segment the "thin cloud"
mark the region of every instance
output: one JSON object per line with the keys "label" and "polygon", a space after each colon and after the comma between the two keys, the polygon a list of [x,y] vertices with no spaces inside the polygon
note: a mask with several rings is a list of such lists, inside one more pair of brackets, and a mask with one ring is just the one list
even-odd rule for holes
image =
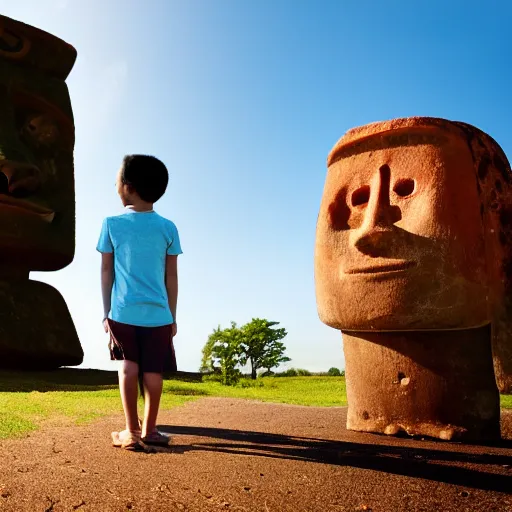
{"label": "thin cloud", "polygon": [[102,86],[96,103],[97,113],[100,117],[101,122],[99,128],[104,131],[110,122],[114,118],[116,110],[122,102],[126,86],[126,82],[128,75],[128,67],[126,61],[120,61],[112,64],[104,71],[103,78],[97,82]]}
{"label": "thin cloud", "polygon": [[68,6],[69,1],[67,0],[55,0],[55,7],[58,11],[66,9]]}
{"label": "thin cloud", "polygon": [[84,60],[76,62],[77,72],[70,84],[70,91],[74,111],[77,136],[79,132],[81,137],[77,137],[77,142],[86,140],[88,147],[100,140],[109,130],[118,110],[124,99],[128,74],[128,66],[126,61],[113,62],[101,71],[94,69]]}
{"label": "thin cloud", "polygon": [[65,10],[69,5],[69,0],[26,0],[22,2],[12,2],[12,0],[0,0],[0,10],[3,15],[16,19],[35,26],[39,26],[41,23],[41,19],[47,20],[49,14]]}

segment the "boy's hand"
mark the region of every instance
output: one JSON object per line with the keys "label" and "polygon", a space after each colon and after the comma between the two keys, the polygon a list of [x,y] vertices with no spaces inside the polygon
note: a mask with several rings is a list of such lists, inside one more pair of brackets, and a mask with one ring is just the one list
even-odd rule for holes
{"label": "boy's hand", "polygon": [[177,332],[177,324],[175,321],[171,326],[171,336],[174,337],[176,336]]}
{"label": "boy's hand", "polygon": [[105,333],[108,333],[109,331],[108,320],[106,319],[103,320],[103,325]]}

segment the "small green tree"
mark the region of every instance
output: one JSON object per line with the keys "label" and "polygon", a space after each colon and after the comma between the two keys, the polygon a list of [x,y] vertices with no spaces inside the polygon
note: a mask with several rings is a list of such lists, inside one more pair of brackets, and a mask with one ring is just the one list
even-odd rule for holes
{"label": "small green tree", "polygon": [[205,345],[202,350],[202,356],[201,365],[199,371],[204,373],[209,372],[214,372],[217,370],[221,369],[214,366],[214,361],[212,355],[213,351],[213,347],[218,338],[217,333],[221,330],[219,325],[216,331],[209,336],[207,341]]}
{"label": "small green tree", "polygon": [[244,365],[249,362],[251,366],[251,379],[257,379],[257,369],[266,368],[269,372],[281,363],[291,361],[288,357],[284,356],[285,346],[279,341],[287,335],[285,328],[272,328],[280,323],[261,319],[255,318],[240,329],[241,334],[240,343],[241,353],[240,360],[240,364]]}
{"label": "small green tree", "polygon": [[339,369],[335,367],[331,367],[327,372],[329,376],[341,376],[341,373]]}
{"label": "small green tree", "polygon": [[266,369],[269,375],[271,373],[272,368],[278,367],[282,363],[290,362],[292,360],[290,358],[284,355],[286,348],[282,342],[277,341],[271,345],[269,349],[267,354],[262,358],[261,363],[261,367]]}
{"label": "small green tree", "polygon": [[241,351],[241,338],[240,331],[233,321],[231,327],[223,330],[219,326],[209,337],[202,351],[203,354],[201,366],[201,371],[215,370],[219,369],[222,376],[222,383],[226,385],[233,385],[237,383],[240,378],[241,373],[237,366],[240,365]]}

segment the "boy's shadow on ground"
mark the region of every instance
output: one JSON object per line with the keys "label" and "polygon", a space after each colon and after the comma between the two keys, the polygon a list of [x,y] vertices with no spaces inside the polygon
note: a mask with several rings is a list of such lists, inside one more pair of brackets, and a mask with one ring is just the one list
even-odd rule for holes
{"label": "boy's shadow on ground", "polygon": [[[199,436],[198,442],[187,444],[179,444],[179,438],[173,440],[169,448],[156,450],[174,453],[183,453],[191,451],[210,451],[230,454],[266,457],[354,467],[463,486],[477,489],[507,493],[512,493],[512,453],[505,455],[475,453],[471,445],[450,445],[461,451],[451,451],[400,446],[388,444],[371,444],[296,437],[247,431],[183,426],[162,426],[158,427],[161,432],[173,435]],[[512,441],[503,440],[497,445],[501,448],[512,448]],[[460,465],[443,465],[444,462]],[[501,474],[492,473],[498,469]],[[462,463],[468,467],[459,467]]]}

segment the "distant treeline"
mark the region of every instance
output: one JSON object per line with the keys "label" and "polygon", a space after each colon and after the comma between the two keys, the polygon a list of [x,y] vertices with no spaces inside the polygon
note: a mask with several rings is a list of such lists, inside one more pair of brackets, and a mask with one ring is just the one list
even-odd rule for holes
{"label": "distant treeline", "polygon": [[331,367],[327,372],[311,372],[305,369],[297,368],[291,368],[281,372],[265,372],[258,375],[261,377],[273,376],[274,377],[290,377],[305,376],[303,377],[312,376],[344,376],[346,372],[335,367]]}

